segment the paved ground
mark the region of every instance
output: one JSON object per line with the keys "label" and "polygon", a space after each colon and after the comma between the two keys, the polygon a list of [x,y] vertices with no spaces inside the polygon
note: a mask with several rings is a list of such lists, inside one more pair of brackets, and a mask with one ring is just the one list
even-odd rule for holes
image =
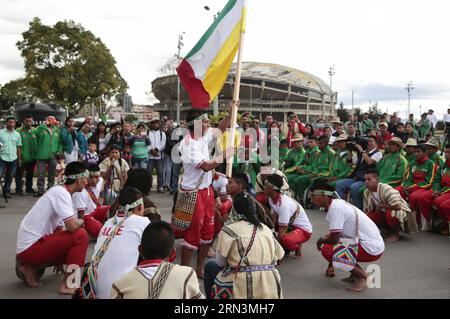
{"label": "paved ground", "polygon": [[[282,282],[285,298],[423,298],[450,298],[450,239],[443,236],[420,232],[412,236],[405,236],[402,241],[394,244],[388,244],[385,254],[378,263],[381,270],[381,289],[367,289],[359,294],[352,294],[345,291],[346,284],[340,281],[346,274],[338,274],[336,278],[328,279],[323,274],[327,264],[315,247],[316,240],[327,231],[327,225],[325,219],[325,213],[317,210],[309,210],[308,214],[314,227],[313,237],[304,248],[304,257],[300,260],[291,259],[279,268],[282,278]],[[43,285],[35,289],[30,289],[16,277],[14,270],[15,253],[17,230],[22,219],[35,200],[32,196],[12,198],[7,208],[0,209],[0,230],[1,234],[0,247],[2,254],[0,261],[0,298],[62,298],[56,294],[59,280],[49,268],[43,278]],[[152,193],[152,197],[162,212],[164,220],[169,220],[172,198],[167,194],[157,194]]]}

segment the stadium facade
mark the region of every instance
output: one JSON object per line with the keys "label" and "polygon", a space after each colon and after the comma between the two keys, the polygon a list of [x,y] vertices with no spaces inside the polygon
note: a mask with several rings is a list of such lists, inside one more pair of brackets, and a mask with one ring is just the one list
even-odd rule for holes
{"label": "stadium facade", "polygon": [[[263,120],[266,115],[272,115],[276,121],[286,122],[288,112],[294,112],[298,114],[302,121],[311,122],[321,118],[327,119],[331,116],[336,117],[336,109],[337,93],[331,91],[329,86],[321,79],[307,72],[275,64],[252,62],[243,62],[242,67],[240,98],[240,112],[247,111]],[[163,116],[171,116],[175,118],[177,101],[177,75],[170,75],[155,79],[152,83],[152,92],[160,102],[152,107]],[[233,65],[224,87],[219,95],[219,111],[226,111],[227,107],[233,96],[235,65]],[[190,102],[187,94],[181,84],[181,112],[190,108]]]}

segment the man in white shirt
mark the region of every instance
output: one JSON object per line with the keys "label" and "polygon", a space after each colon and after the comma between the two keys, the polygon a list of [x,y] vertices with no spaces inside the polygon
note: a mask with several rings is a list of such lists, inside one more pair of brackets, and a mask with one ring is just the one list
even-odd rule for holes
{"label": "man in white shirt", "polygon": [[[88,244],[88,235],[83,227],[83,221],[77,220],[72,204],[72,195],[82,191],[87,184],[88,172],[85,164],[78,162],[69,163],[65,170],[66,183],[62,186],[56,186],[50,189],[36,203],[30,210],[22,221],[18,230],[17,249],[17,259],[22,265],[19,269],[19,276],[31,287],[36,287],[40,285],[37,278],[37,272],[43,268],[54,265],[59,266],[63,265],[83,267]],[[67,280],[70,274],[66,272],[64,279],[59,288],[59,294],[73,295],[75,288],[68,287]],[[66,230],[62,230],[64,225]]]}
{"label": "man in white shirt", "polygon": [[[357,262],[373,262],[379,259],[382,255],[385,248],[383,240],[378,228],[375,224],[369,217],[356,207],[343,200],[338,199],[331,186],[327,184],[327,180],[317,180],[311,188],[312,193],[311,198],[313,203],[316,207],[325,209],[327,216],[326,218],[329,223],[329,234],[322,237],[317,241],[317,248],[329,263],[326,273],[327,277],[335,277],[333,263],[334,249],[334,245],[342,242],[341,238],[352,240],[358,243]],[[353,287],[345,289],[351,292],[359,292],[363,290],[367,282],[368,275],[362,267],[357,263],[351,272],[351,276],[343,280],[354,283]]]}
{"label": "man in white shirt", "polygon": [[101,177],[100,169],[98,165],[90,165],[88,169],[89,173],[88,183],[85,188],[81,192],[74,194],[73,199],[74,207],[78,213],[78,218],[85,220],[85,228],[89,235],[95,238],[97,238],[100,231],[107,217],[110,206],[103,206],[101,202],[100,196],[103,186],[103,180]]}
{"label": "man in white shirt", "polygon": [[148,165],[148,169],[152,174],[153,168],[156,168],[157,174],[157,191],[161,194],[163,191],[163,182],[164,184],[163,175],[164,169],[162,157],[162,154],[165,149],[166,143],[166,137],[165,133],[160,130],[160,119],[155,119],[151,121],[151,127],[148,135],[150,142],[150,149]]}
{"label": "man in white shirt", "polygon": [[[184,171],[180,187],[183,190],[198,190],[194,213],[190,227],[185,231],[174,229],[176,238],[183,237],[182,248],[182,258],[181,262],[183,266],[191,266],[193,253],[198,250],[196,271],[199,278],[203,278],[203,272],[206,255],[213,240],[214,232],[214,212],[215,208],[214,195],[212,187],[212,171],[218,167],[223,163],[223,154],[219,154],[217,158],[211,161],[210,152],[210,147],[216,145],[216,137],[213,131],[209,126],[209,119],[207,113],[201,110],[191,109],[187,115],[187,124],[189,132],[182,141],[179,148]],[[225,119],[219,123],[219,131],[223,133],[229,126],[231,110]],[[230,156],[234,155],[234,148],[231,150],[225,150],[225,155]]]}
{"label": "man in white shirt", "polygon": [[427,118],[432,124],[433,125],[433,129],[436,129],[437,122],[438,122],[437,118],[434,114],[434,112],[431,108],[428,112]]}
{"label": "man in white shirt", "polygon": [[281,193],[281,189],[283,185],[283,177],[274,174],[268,177],[265,181],[264,193],[268,196],[271,209],[275,213],[274,218],[274,224],[279,227],[276,227],[278,234],[278,240],[285,250],[286,254],[289,255],[291,251],[295,251],[295,257],[299,258],[302,257],[302,244],[308,241],[311,237],[313,229],[311,224],[305,211],[298,202],[288,196]]}
{"label": "man in white shirt", "polygon": [[[112,284],[121,277],[136,267],[139,257],[139,252],[138,248],[140,244],[143,232],[150,222],[148,218],[143,216],[144,211],[143,196],[141,192],[135,188],[130,188],[123,189],[119,197],[119,203],[121,206],[114,217],[106,221],[99,234],[93,255],[93,259],[99,251],[105,249],[105,241],[109,236],[112,230],[116,232],[110,244],[107,246],[103,256],[98,264],[96,282],[96,299],[109,299],[111,295]],[[115,227],[125,219],[124,223],[117,229]]]}

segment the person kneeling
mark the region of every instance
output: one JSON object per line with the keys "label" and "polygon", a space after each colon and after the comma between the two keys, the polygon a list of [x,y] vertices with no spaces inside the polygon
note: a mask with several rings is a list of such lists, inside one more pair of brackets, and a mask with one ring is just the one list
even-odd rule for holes
{"label": "person kneeling", "polygon": [[356,207],[338,198],[336,194],[326,180],[317,180],[311,189],[312,193],[312,201],[315,206],[319,208],[324,208],[327,212],[326,218],[329,222],[330,233],[317,241],[317,248],[329,263],[326,273],[326,277],[334,277],[334,263],[344,258],[348,264],[351,260],[345,256],[340,256],[341,250],[335,248],[342,248],[344,241],[352,241],[356,243],[358,248],[355,258],[350,277],[343,280],[346,282],[352,282],[355,286],[345,289],[352,292],[360,292],[366,286],[368,275],[364,269],[359,266],[358,262],[373,262],[381,258],[385,248],[384,242],[378,229],[374,222],[365,214]]}
{"label": "person kneeling", "polygon": [[107,216],[110,206],[104,206],[101,204],[100,195],[103,185],[103,179],[100,177],[101,175],[100,169],[98,165],[90,165],[88,169],[89,173],[88,183],[85,188],[81,192],[74,194],[73,199],[74,206],[78,213],[78,218],[85,220],[85,228],[89,235],[96,239],[103,225],[107,218]]}
{"label": "person kneeling", "polygon": [[174,244],[175,240],[172,228],[169,224],[163,221],[157,221],[151,223],[144,231],[139,249],[140,254],[144,260],[134,269],[115,282],[112,286],[111,299],[202,299],[205,297],[200,293],[199,284],[195,271],[191,267],[175,265],[170,262],[170,256],[174,256]]}
{"label": "person kneeling", "polygon": [[[38,274],[39,270],[46,267],[68,265],[65,276],[59,288],[59,294],[72,295],[77,287],[69,287],[67,280],[71,274],[68,270],[70,266],[76,266],[79,270],[83,268],[88,244],[88,235],[83,227],[83,221],[79,221],[74,214],[72,203],[72,194],[80,192],[85,188],[89,174],[85,164],[78,162],[73,162],[67,165],[65,172],[66,181],[64,185],[54,186],[45,193],[30,210],[22,221],[18,230],[17,253],[17,259],[20,264],[18,274],[30,287],[39,287]],[[63,225],[67,229],[63,232]],[[73,285],[79,285],[79,281]]]}
{"label": "person kneeling", "polygon": [[275,239],[270,229],[259,221],[256,215],[256,207],[255,200],[248,194],[242,193],[233,198],[233,210],[226,224],[219,234],[215,260],[211,260],[205,265],[204,276],[204,285],[205,293],[208,298],[221,299],[251,299],[282,298],[281,280],[278,270],[275,268],[284,255],[283,248]]}
{"label": "person kneeling", "polygon": [[301,247],[303,243],[307,242],[310,238],[312,233],[312,226],[305,211],[301,205],[293,199],[288,196],[281,193],[281,188],[283,184],[283,178],[277,175],[270,175],[265,181],[265,185],[264,190],[269,199],[269,203],[275,215],[274,224],[278,226],[278,240],[283,247],[287,255],[289,255],[291,251],[295,251],[295,257],[301,257],[302,255]]}

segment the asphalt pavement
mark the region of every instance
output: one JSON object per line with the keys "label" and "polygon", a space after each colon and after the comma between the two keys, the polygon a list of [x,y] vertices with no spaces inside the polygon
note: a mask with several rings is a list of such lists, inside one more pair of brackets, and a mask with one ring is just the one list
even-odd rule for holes
{"label": "asphalt pavement", "polygon": [[[316,249],[315,244],[318,238],[327,233],[327,224],[325,218],[325,212],[317,210],[306,211],[315,230],[310,241],[304,245],[303,251],[304,255],[301,259],[289,258],[286,263],[279,267],[282,280],[282,285],[285,298],[296,299],[316,298],[320,299],[339,298],[358,298],[363,299],[402,298],[450,298],[450,239],[444,236],[423,232],[409,236],[404,234],[401,241],[394,243],[386,243],[386,250],[382,258],[373,265],[362,264],[365,267],[369,267],[380,280],[374,283],[375,287],[356,294],[345,291],[346,284],[340,281],[349,274],[339,272],[335,278],[325,278],[324,273],[327,263]],[[0,298],[24,298],[36,299],[47,298],[51,299],[68,298],[57,294],[58,286],[62,275],[55,275],[49,267],[42,279],[43,286],[32,289],[27,287],[15,274],[15,255],[17,232],[20,222],[37,199],[29,195],[24,197],[13,197],[5,208],[0,208],[0,230],[1,234],[0,247],[1,254],[0,263]],[[169,221],[172,202],[172,197],[168,194],[151,193],[151,197],[163,215],[163,219]],[[91,242],[88,255],[92,254],[93,244]],[[176,241],[179,249],[180,242]]]}

